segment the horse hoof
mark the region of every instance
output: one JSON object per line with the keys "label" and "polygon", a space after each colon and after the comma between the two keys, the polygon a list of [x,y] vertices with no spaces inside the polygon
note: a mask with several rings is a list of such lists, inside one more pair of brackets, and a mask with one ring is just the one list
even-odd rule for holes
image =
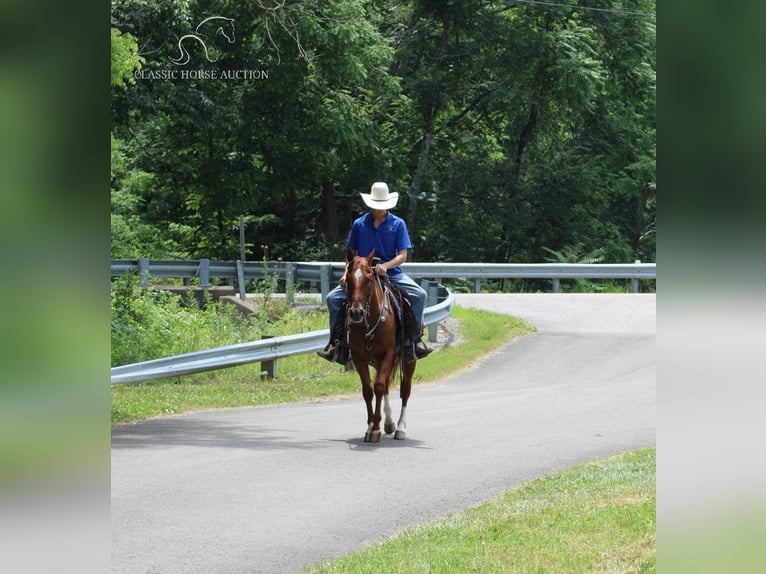
{"label": "horse hoof", "polygon": [[404,440],[406,437],[406,431],[402,430],[397,430],[394,435],[394,439],[399,440]]}
{"label": "horse hoof", "polygon": [[396,429],[396,427],[395,423],[391,422],[392,423],[385,423],[384,428],[385,434],[389,434],[393,433]]}
{"label": "horse hoof", "polygon": [[364,441],[367,442],[374,443],[378,443],[380,440],[381,436],[381,432],[382,431],[379,430],[375,431],[371,431],[365,434],[365,438]]}

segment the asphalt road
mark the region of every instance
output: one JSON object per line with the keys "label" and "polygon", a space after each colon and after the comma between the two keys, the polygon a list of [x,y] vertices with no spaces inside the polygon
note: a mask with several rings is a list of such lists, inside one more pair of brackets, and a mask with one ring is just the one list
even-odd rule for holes
{"label": "asphalt road", "polygon": [[[112,571],[116,573],[169,574],[299,573],[306,566],[376,543],[408,526],[481,503],[527,481],[562,470],[583,461],[656,444],[656,299],[655,295],[473,294],[456,296],[457,304],[520,316],[538,328],[540,332],[514,340],[472,368],[438,383],[414,386],[408,409],[408,440],[396,441],[386,435],[376,446],[362,442],[366,417],[362,398],[281,406],[229,409],[176,416],[112,427]],[[399,399],[393,394],[394,418],[398,417]],[[424,360],[439,360],[437,353]]]}

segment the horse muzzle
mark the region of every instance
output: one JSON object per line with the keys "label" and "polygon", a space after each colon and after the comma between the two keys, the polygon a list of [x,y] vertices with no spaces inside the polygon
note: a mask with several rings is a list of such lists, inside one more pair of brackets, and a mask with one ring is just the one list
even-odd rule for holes
{"label": "horse muzzle", "polygon": [[362,308],[357,308],[351,307],[348,312],[349,322],[353,324],[358,324],[363,322],[365,317],[365,310]]}

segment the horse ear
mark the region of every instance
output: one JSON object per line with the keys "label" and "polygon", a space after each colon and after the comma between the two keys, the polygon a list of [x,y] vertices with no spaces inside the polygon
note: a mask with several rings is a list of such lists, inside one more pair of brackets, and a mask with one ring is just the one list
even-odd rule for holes
{"label": "horse ear", "polygon": [[352,261],[354,257],[354,250],[350,249],[347,249],[346,256],[346,261],[347,263]]}
{"label": "horse ear", "polygon": [[375,248],[373,248],[370,252],[367,257],[368,262],[372,265],[372,263],[374,256],[375,252]]}

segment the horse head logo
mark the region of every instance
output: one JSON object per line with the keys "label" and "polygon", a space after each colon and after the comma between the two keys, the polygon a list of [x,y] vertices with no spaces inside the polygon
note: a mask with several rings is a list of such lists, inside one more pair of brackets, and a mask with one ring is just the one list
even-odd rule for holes
{"label": "horse head logo", "polygon": [[205,57],[208,62],[214,62],[218,60],[218,55],[212,58],[205,39],[214,39],[219,33],[228,40],[228,44],[235,43],[234,24],[234,19],[218,16],[211,16],[200,22],[195,29],[195,34],[187,34],[181,37],[178,42],[179,56],[175,58],[170,57],[171,62],[177,65],[182,66],[189,63],[191,56],[186,46],[189,42],[198,42],[202,47],[204,51]]}

